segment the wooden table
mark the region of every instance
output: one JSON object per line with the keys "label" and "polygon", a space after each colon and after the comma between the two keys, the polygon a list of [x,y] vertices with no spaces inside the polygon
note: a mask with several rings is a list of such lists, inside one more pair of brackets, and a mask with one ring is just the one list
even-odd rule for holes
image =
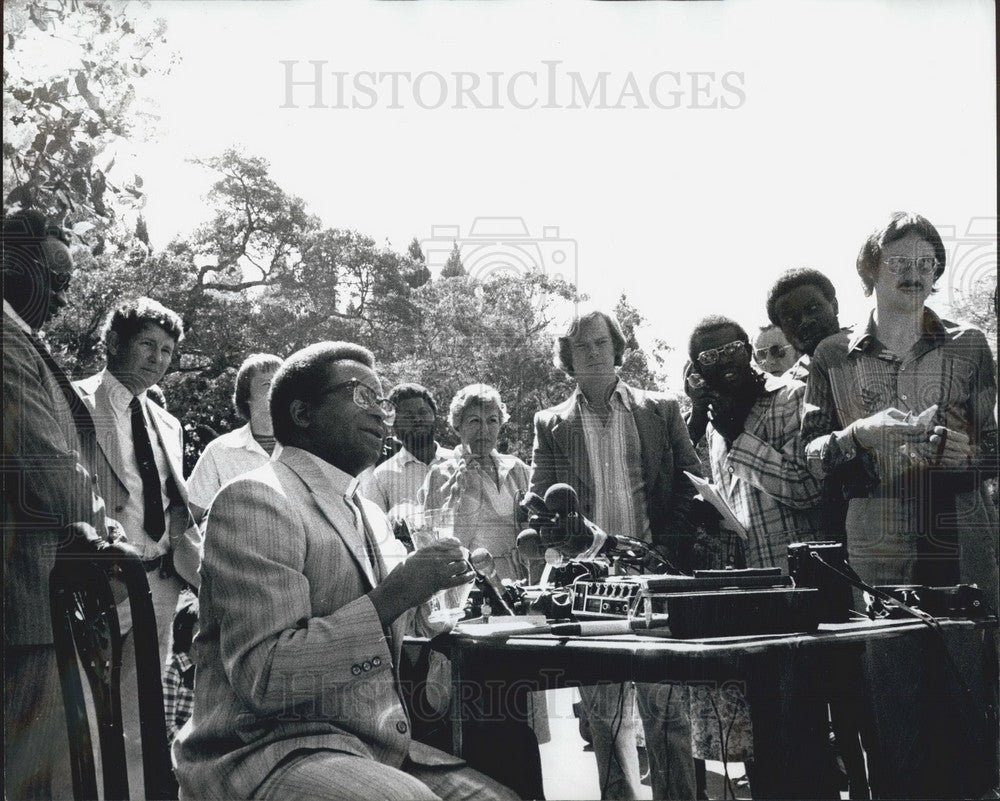
{"label": "wooden table", "polygon": [[[467,721],[491,715],[510,716],[512,699],[523,697],[525,688],[540,690],[607,682],[741,682],[751,708],[757,776],[754,798],[840,798],[836,788],[821,769],[829,755],[827,708],[830,672],[853,659],[856,663],[873,643],[900,643],[923,660],[940,638],[923,623],[908,620],[866,621],[822,625],[816,633],[681,640],[653,636],[567,637],[540,635],[501,637],[485,635],[482,628],[457,629],[445,640],[452,662],[452,712],[454,753],[462,755],[469,745]],[[996,652],[991,640],[996,618],[987,621],[941,620],[941,632],[952,650],[969,656],[970,643],[980,643],[982,655]],[[895,706],[913,695],[888,674],[875,690],[883,726],[890,726]],[[988,660],[975,657],[961,668],[979,703],[995,693],[995,678],[990,678]],[[941,707],[942,694],[952,693],[942,708],[959,708],[964,702],[958,689],[939,686],[933,700]],[[960,787],[964,777],[944,780],[947,787]],[[948,764],[934,770],[948,770]]]}

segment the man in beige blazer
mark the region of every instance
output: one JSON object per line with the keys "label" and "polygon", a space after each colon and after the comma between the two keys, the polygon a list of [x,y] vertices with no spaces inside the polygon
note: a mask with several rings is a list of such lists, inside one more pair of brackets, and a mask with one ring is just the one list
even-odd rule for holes
{"label": "man in beige blazer", "polygon": [[359,473],[375,462],[395,409],[382,395],[371,352],[350,343],[324,342],[294,353],[274,376],[270,403],[275,435],[283,450],[274,460],[226,485],[216,496],[208,520],[201,573],[200,630],[193,647],[196,675],[193,717],[174,740],[174,760],[183,798],[437,799],[516,798],[510,791],[446,753],[411,740],[410,721],[401,700],[398,670],[402,639],[415,609],[438,590],[471,581],[473,575],[457,540],[447,539],[419,551],[387,572],[385,554],[396,544],[383,512],[356,493]]}
{"label": "man in beige blazer", "polygon": [[[184,331],[179,315],[147,297],[121,303],[111,311],[104,326],[107,366],[103,371],[73,384],[93,416],[97,445],[93,464],[110,516],[118,521],[145,564],[154,608],[161,666],[168,655],[174,614],[184,581],[196,587],[201,536],[189,507],[182,467],[183,448],[181,423],[147,396],[148,389],[163,378]],[[130,785],[134,790],[143,787],[133,637],[125,637],[121,680],[123,720]],[[122,634],[131,632],[132,620],[127,600],[117,607]]]}

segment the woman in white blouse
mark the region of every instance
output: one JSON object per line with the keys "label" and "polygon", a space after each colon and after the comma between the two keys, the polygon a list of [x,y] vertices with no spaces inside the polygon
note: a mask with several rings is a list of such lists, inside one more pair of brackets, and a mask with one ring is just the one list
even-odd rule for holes
{"label": "woman in white blouse", "polygon": [[510,417],[496,389],[484,384],[473,384],[460,389],[449,406],[449,421],[462,440],[450,458],[434,466],[427,475],[420,496],[424,509],[454,509],[454,534],[467,549],[486,548],[494,558],[500,578],[515,578],[527,577],[526,567],[518,556],[515,545],[518,529],[515,513],[518,496],[529,489],[530,467],[514,455],[498,453],[496,446],[501,427]]}

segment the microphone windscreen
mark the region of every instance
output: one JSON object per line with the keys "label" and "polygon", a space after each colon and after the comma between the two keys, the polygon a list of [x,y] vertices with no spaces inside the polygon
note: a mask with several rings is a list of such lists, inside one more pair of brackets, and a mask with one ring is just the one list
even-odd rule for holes
{"label": "microphone windscreen", "polygon": [[544,513],[548,511],[545,502],[541,496],[533,492],[527,492],[520,501],[521,506],[526,508],[535,513]]}
{"label": "microphone windscreen", "polygon": [[473,550],[470,554],[469,560],[473,568],[480,573],[486,575],[490,575],[494,570],[494,559],[486,548],[480,547]]}
{"label": "microphone windscreen", "polygon": [[541,536],[537,530],[531,528],[527,528],[519,533],[516,539],[516,546],[521,555],[527,559],[542,559],[544,556],[544,550]]}
{"label": "microphone windscreen", "polygon": [[564,483],[559,483],[551,485],[545,494],[544,502],[550,511],[562,515],[567,515],[579,513],[579,499],[574,487]]}

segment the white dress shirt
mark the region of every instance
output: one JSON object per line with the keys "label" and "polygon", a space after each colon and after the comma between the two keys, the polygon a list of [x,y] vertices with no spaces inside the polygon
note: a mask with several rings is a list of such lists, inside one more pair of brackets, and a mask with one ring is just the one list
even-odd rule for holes
{"label": "white dress shirt", "polygon": [[[143,486],[133,443],[130,404],[135,395],[106,369],[101,373],[101,382],[106,390],[110,408],[106,410],[112,420],[120,447],[122,479],[129,493],[123,509],[117,516],[131,540],[139,550],[144,560],[166,553],[169,535],[166,531],[158,542],[147,536],[142,540],[134,535],[139,532],[146,534],[143,521],[145,516]],[[160,481],[160,491],[165,520],[169,521],[170,498],[166,490],[167,481],[171,474],[169,464],[156,427],[150,422],[146,405],[148,401],[145,390],[139,396],[146,428],[149,436]]]}

